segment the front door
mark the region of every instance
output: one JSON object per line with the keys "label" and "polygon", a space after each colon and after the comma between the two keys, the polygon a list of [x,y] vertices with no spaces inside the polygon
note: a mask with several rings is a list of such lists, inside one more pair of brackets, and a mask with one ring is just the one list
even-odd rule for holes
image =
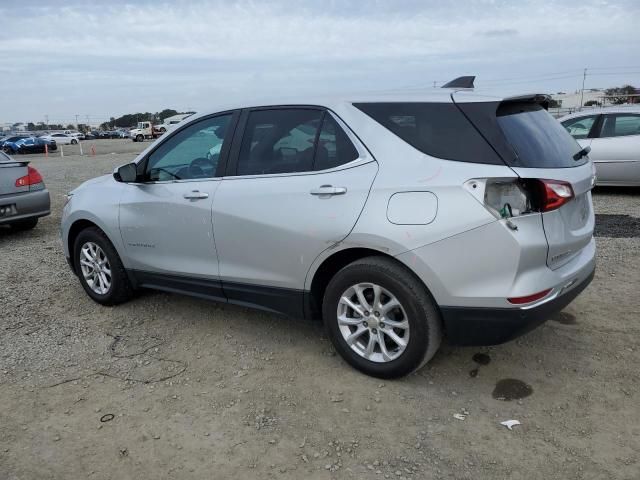
{"label": "front door", "polygon": [[216,242],[220,260],[220,273],[225,293],[231,302],[258,305],[295,316],[300,315],[305,277],[312,263],[320,253],[345,238],[354,226],[363,207],[377,170],[377,163],[351,138],[333,115],[320,108],[283,108],[257,109],[244,112],[233,144],[229,168],[216,194],[213,217]]}
{"label": "front door", "polygon": [[171,278],[176,277],[184,282],[189,278],[218,279],[218,261],[212,223],[212,204],[220,182],[218,166],[225,154],[234,117],[231,113],[198,120],[173,133],[139,163],[140,183],[126,184],[120,203],[120,229],[131,269],[148,284],[171,285]]}

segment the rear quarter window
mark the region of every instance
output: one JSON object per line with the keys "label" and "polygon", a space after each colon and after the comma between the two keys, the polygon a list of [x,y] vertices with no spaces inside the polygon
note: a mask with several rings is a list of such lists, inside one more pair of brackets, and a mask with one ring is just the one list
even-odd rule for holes
{"label": "rear quarter window", "polygon": [[488,143],[478,132],[456,105],[452,103],[428,103],[422,102],[410,103],[390,102],[388,103],[354,103],[354,106],[385,127],[404,141],[425,154],[442,159],[465,162],[503,165],[504,163]]}

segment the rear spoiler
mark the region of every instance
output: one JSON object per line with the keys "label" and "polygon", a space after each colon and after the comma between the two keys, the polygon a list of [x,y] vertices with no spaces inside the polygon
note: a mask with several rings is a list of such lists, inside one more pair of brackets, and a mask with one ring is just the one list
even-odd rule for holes
{"label": "rear spoiler", "polygon": [[525,94],[527,95],[522,95],[504,98],[501,103],[533,103],[541,105],[545,110],[549,109],[551,99],[550,95],[544,94]]}

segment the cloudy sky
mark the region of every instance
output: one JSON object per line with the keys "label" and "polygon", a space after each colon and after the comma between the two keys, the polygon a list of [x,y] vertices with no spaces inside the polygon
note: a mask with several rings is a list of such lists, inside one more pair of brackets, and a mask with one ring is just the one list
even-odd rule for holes
{"label": "cloudy sky", "polygon": [[588,67],[587,89],[630,83],[640,87],[640,0],[571,0],[485,0],[445,2],[433,0],[379,0],[171,1],[1,0],[0,5],[0,122],[43,121],[47,115],[51,123],[85,121],[88,115],[92,123],[135,111],[158,111],[164,108],[201,110],[233,99],[315,92],[428,88],[460,75],[477,74],[476,87],[502,93],[575,91],[581,87],[583,68]]}

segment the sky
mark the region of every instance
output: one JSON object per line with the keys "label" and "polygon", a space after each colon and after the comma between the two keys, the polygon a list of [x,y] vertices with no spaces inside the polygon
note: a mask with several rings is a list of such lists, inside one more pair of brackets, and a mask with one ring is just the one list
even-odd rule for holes
{"label": "sky", "polygon": [[220,104],[251,98],[346,92],[429,88],[461,75],[477,75],[476,88],[499,94],[572,92],[582,88],[583,68],[587,68],[586,89],[632,84],[640,88],[640,0],[512,0],[459,0],[452,2],[425,0],[385,0],[163,1],[0,0],[0,122],[32,122],[66,123],[85,122],[98,123],[123,114],[172,108],[181,111],[211,109]]}

